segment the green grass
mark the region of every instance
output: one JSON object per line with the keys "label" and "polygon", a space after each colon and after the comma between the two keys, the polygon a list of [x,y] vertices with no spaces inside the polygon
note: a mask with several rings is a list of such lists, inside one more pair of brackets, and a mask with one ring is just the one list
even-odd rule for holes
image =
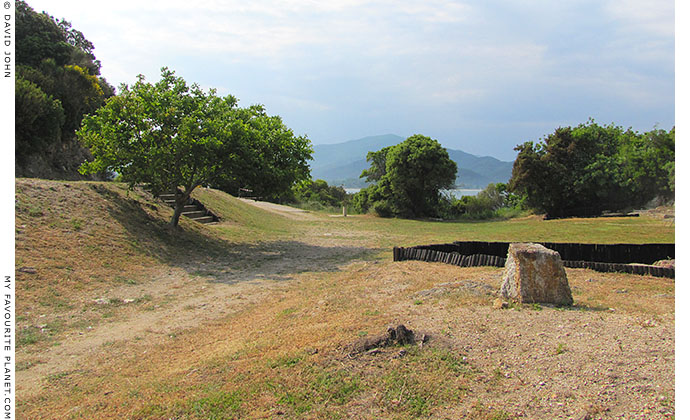
{"label": "green grass", "polygon": [[285,356],[268,362],[268,364],[271,369],[282,368],[289,368],[295,366],[302,360],[303,356]]}
{"label": "green grass", "polygon": [[30,326],[31,327],[26,327],[17,331],[16,343],[19,348],[29,345],[34,344],[45,339],[41,334],[40,330],[36,327]]}
{"label": "green grass", "polygon": [[72,219],[71,222],[70,222],[74,231],[80,231],[82,230],[84,221],[80,219],[76,219]]}
{"label": "green grass", "polygon": [[73,306],[68,298],[64,297],[62,293],[54,288],[49,286],[48,291],[39,301],[39,304],[46,307],[51,307],[57,309],[71,309]]}
{"label": "green grass", "polygon": [[194,191],[193,196],[198,199],[210,210],[219,217],[224,223],[216,228],[226,239],[231,241],[252,242],[290,237],[295,226],[295,221],[282,217],[278,217],[274,214],[259,208],[249,205],[218,190],[200,188]]}
{"label": "green grass", "polygon": [[400,366],[387,366],[380,374],[380,380],[374,377],[370,377],[369,387],[379,388],[384,397],[381,405],[393,413],[401,414],[406,418],[427,418],[434,409],[459,401],[466,397],[467,385],[467,378],[471,378],[475,375],[459,354],[447,349],[437,348],[420,349],[415,346],[409,346],[405,348],[409,353],[400,359]]}
{"label": "green grass", "polygon": [[383,238],[381,245],[407,246],[430,243],[439,243],[455,241],[519,241],[523,242],[538,241],[597,243],[642,243],[655,242],[670,243],[675,241],[673,228],[659,221],[642,218],[594,219],[539,220],[535,218],[526,218],[503,221],[477,222],[438,222],[392,219],[370,218],[363,223],[369,229],[388,232],[387,238]]}
{"label": "green grass", "polygon": [[269,398],[273,400],[274,411],[282,412],[285,418],[346,418],[343,407],[354,399],[363,391],[362,382],[359,376],[341,368],[329,368],[310,362],[304,362],[301,357],[286,357],[274,361],[267,367],[271,370],[260,375],[264,380],[253,380],[248,382],[245,375],[236,373],[230,377],[226,377],[220,382],[212,382],[205,385],[206,389],[201,389],[196,396],[191,397],[175,409],[164,410],[160,405],[153,404],[140,410],[137,418],[144,418],[176,415],[180,418],[201,419],[227,419],[244,418],[248,416],[248,412],[255,398]]}
{"label": "green grass", "polygon": [[241,408],[245,397],[244,393],[240,391],[217,391],[194,400],[189,403],[191,410],[197,418],[201,418],[211,420],[222,420],[236,418],[242,414]]}
{"label": "green grass", "polygon": [[289,317],[296,312],[299,309],[291,307],[289,308],[287,308],[281,311],[277,314],[276,318],[282,318]]}
{"label": "green grass", "polygon": [[230,241],[251,232],[253,237],[260,240],[283,239],[286,235],[294,238],[296,233],[308,231],[316,226],[359,232],[359,238],[372,240],[375,246],[381,248],[458,241],[535,241],[601,243],[671,243],[675,241],[674,227],[667,222],[643,217],[635,218],[582,218],[543,220],[537,217],[527,217],[498,221],[437,221],[378,218],[370,215],[352,215],[345,218],[330,218],[324,215],[318,220],[292,220],[269,213],[231,198],[221,192],[206,189],[195,192],[196,196],[221,216],[224,221],[232,222],[232,226],[224,226],[219,229]]}

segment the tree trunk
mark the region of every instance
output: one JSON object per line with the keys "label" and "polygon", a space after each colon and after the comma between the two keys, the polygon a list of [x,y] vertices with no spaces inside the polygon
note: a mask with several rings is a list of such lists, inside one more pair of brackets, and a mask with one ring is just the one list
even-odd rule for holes
{"label": "tree trunk", "polygon": [[184,193],[180,193],[176,188],[175,191],[176,196],[175,203],[175,207],[174,212],[169,224],[174,227],[178,226],[180,216],[184,207],[187,203],[191,194],[191,191],[185,191]]}
{"label": "tree trunk", "polygon": [[181,216],[183,208],[187,203],[191,196],[191,192],[195,189],[197,185],[191,187],[186,187],[184,193],[179,193],[179,190],[175,189],[176,198],[175,207],[174,213],[171,220],[169,224],[174,227],[178,226],[180,216]]}
{"label": "tree trunk", "polygon": [[176,227],[178,226],[180,216],[181,216],[183,208],[185,204],[178,201],[176,201],[174,212],[172,217],[169,223],[171,226]]}

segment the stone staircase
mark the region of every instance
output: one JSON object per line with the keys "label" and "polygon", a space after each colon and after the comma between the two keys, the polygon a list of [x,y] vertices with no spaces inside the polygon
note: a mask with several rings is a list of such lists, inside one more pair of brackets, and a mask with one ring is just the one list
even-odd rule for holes
{"label": "stone staircase", "polygon": [[[207,209],[205,207],[202,203],[195,199],[190,198],[187,203],[183,208],[181,215],[197,222],[206,224],[211,223],[218,222],[219,218]],[[174,208],[175,206],[175,194],[171,192],[162,194],[159,197],[162,201]]]}

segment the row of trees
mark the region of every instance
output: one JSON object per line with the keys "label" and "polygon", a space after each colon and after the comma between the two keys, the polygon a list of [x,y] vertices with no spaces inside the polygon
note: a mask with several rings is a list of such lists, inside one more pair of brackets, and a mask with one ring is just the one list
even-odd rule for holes
{"label": "row of trees", "polygon": [[75,139],[75,132],[80,126],[83,116],[96,110],[110,97],[114,95],[114,90],[100,74],[100,63],[93,54],[93,44],[65,20],[58,20],[45,13],[37,13],[24,1],[16,0],[16,57],[17,61],[15,95],[16,112],[15,117],[16,135],[15,139],[17,175],[74,176],[79,165],[88,155]]}
{"label": "row of trees", "polygon": [[352,202],[355,211],[363,212],[372,211],[381,216],[388,217],[490,218],[499,215],[517,214],[517,210],[531,210],[551,217],[594,216],[606,211],[620,211],[643,205],[654,199],[673,201],[675,189],[675,127],[668,132],[658,128],[645,133],[639,133],[614,125],[602,126],[591,120],[574,127],[559,128],[539,142],[528,141],[515,148],[519,153],[513,167],[512,176],[508,184],[491,184],[475,197],[455,198],[441,194],[442,189],[451,188],[455,179],[456,165],[437,141],[420,135],[412,136],[400,144],[368,153],[367,159],[371,166],[360,175],[372,184],[354,196]]}
{"label": "row of trees", "polygon": [[[100,63],[93,54],[93,44],[67,22],[35,11],[21,0],[17,2],[16,154],[17,174],[38,175],[26,170],[33,161],[44,162],[68,177],[90,154],[82,145],[87,146],[94,157],[80,167],[81,174],[119,173],[129,184],[148,183],[156,194],[182,187],[172,224],[176,224],[183,204],[197,185],[210,185],[232,193],[241,188],[252,188],[254,194],[276,202],[292,199],[327,203],[345,200],[344,192],[328,186],[324,181],[311,181],[307,163],[313,150],[307,137],[293,135],[278,116],[269,116],[261,104],[240,109],[234,96],[218,97],[213,89],[206,93],[196,85],[191,86],[164,67],[159,82],[148,84],[142,75],[132,87],[123,84],[119,94],[100,76]],[[641,134],[614,125],[600,126],[591,120],[576,127],[559,128],[539,142],[528,141],[516,148],[518,153],[509,185],[491,185],[476,197],[457,200],[442,195],[441,191],[453,187],[457,167],[440,144],[426,136],[414,135],[399,144],[367,154],[371,167],[360,175],[372,184],[352,197],[353,210],[397,217],[486,217],[505,206],[532,209],[556,217],[599,214],[605,210],[619,210],[643,204],[656,197],[673,199],[675,176],[675,128],[668,132],[658,129]]]}

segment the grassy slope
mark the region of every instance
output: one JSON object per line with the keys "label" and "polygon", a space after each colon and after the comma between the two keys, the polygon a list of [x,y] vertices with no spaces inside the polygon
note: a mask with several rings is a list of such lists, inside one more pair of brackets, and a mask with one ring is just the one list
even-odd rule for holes
{"label": "grassy slope", "polygon": [[[153,310],[156,298],[142,299],[131,306],[108,305],[108,317],[92,299],[124,285],[150,283],[152,273],[163,268],[193,267],[205,263],[225,264],[239,249],[259,243],[336,238],[378,250],[380,261],[359,261],[336,272],[309,271],[292,275],[292,281],[260,303],[248,304],[240,312],[177,334],[162,342],[116,342],[100,351],[98,367],[76,372],[57,372],[46,379],[44,395],[21,401],[20,411],[27,418],[95,418],[167,418],[196,419],[283,416],[289,418],[340,418],[357,415],[367,418],[417,418],[442,411],[444,406],[464,403],[483,372],[465,363],[459,354],[441,346],[424,352],[410,349],[411,356],[378,367],[347,361],[341,346],[364,335],[381,333],[389,323],[408,320],[427,303],[411,298],[409,294],[448,280],[487,278],[494,282],[500,270],[489,268],[458,270],[415,262],[390,264],[390,247],[461,240],[533,240],[599,242],[673,242],[673,227],[666,221],[647,219],[582,219],[542,221],[535,218],[491,223],[447,223],[381,219],[365,216],[342,218],[323,217],[309,222],[289,220],[249,206],[215,190],[200,190],[195,195],[222,217],[222,224],[207,227],[183,220],[182,229],[172,230],[165,224],[173,211],[141,192],[127,192],[125,186],[112,184],[18,180],[16,191],[18,325],[23,352],[39,354],[71,332],[104,320],[126,319],[128,311]],[[591,308],[615,306],[631,313],[667,315],[649,295],[673,292],[673,284],[664,280],[605,274],[601,283],[589,284],[589,271],[581,270],[572,280],[578,289],[576,299]],[[434,302],[450,307],[491,303],[487,298],[452,294]],[[473,401],[467,408],[474,418],[503,418],[504,412]],[[627,288],[627,295],[614,294],[605,288]]]}
{"label": "grassy slope", "polygon": [[[288,225],[266,212],[251,208],[236,200],[225,200],[220,210],[230,223],[221,230],[215,230],[182,218],[181,229],[171,229],[167,224],[173,210],[141,190],[128,191],[125,185],[113,183],[65,182],[20,179],[16,184],[16,240],[18,338],[19,345],[53,341],[56,336],[103,319],[103,310],[108,310],[108,317],[115,315],[119,308],[94,304],[94,297],[112,298],[111,291],[120,286],[143,284],[150,281],[152,274],[166,267],[188,267],[203,262],[227,259],[238,242],[246,242],[248,230],[257,233],[263,229],[272,236]],[[156,304],[143,296],[137,303],[147,307]],[[263,235],[251,235],[255,241]]]}

